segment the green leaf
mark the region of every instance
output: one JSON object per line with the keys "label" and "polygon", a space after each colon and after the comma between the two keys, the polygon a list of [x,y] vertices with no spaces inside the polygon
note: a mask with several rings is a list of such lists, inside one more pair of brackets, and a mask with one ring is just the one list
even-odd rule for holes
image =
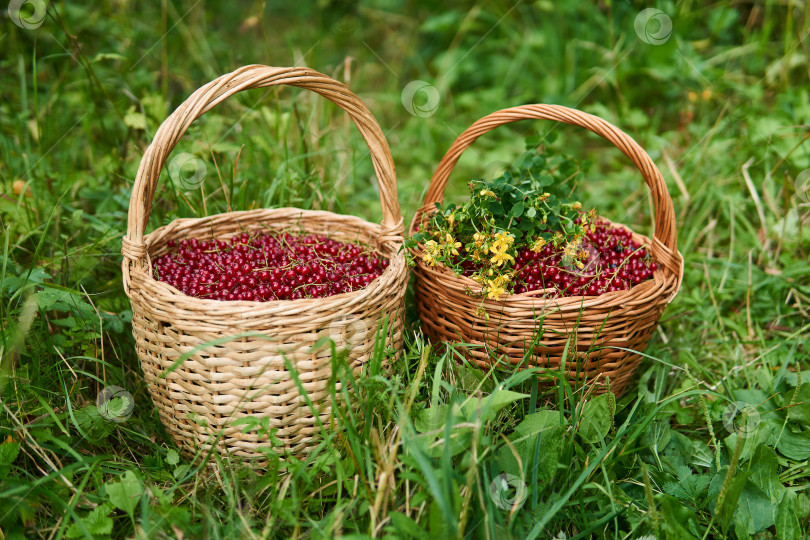
{"label": "green leaf", "polygon": [[580,437],[587,442],[595,443],[605,438],[611,426],[611,422],[609,406],[609,397],[607,393],[593,398],[584,405],[581,413],[582,419],[579,431]]}
{"label": "green leaf", "polygon": [[520,201],[514,205],[511,209],[510,214],[511,217],[516,218],[520,217],[524,214],[525,205],[523,201]]}
{"label": "green leaf", "polygon": [[145,115],[137,111],[133,104],[128,110],[123,119],[125,125],[133,129],[140,130],[146,130],[146,119]]}
{"label": "green leaf", "polygon": [[176,467],[172,474],[175,478],[179,479],[187,475],[191,467],[190,465],[186,464],[181,464]]}
{"label": "green leaf", "polygon": [[780,480],[778,472],[779,468],[776,452],[770,446],[760,445],[755,450],[751,460],[752,468],[750,480],[767,494],[772,504],[778,504],[783,498],[787,490]]}
{"label": "green leaf", "polygon": [[[526,416],[522,422],[515,428],[515,433],[509,437],[511,445],[503,444],[497,452],[498,466],[503,471],[520,477],[531,478],[535,469],[538,483],[542,485],[551,482],[557,470],[559,458],[562,452],[564,442],[563,429],[559,424],[560,420],[559,411],[542,410]],[[522,465],[522,471],[515,453],[516,451]]]}
{"label": "green leaf", "polygon": [[553,185],[554,183],[554,178],[549,175],[541,175],[536,178],[535,183],[537,188],[540,188]]}
{"label": "green leaf", "polygon": [[95,405],[91,405],[74,411],[75,420],[80,430],[86,437],[89,442],[98,443],[115,431],[115,423],[103,417]]}
{"label": "green leaf", "polygon": [[810,428],[810,383],[803,383],[798,389],[796,400],[798,401],[789,410],[788,416],[791,421],[801,423]]}
{"label": "green leaf", "polygon": [[802,531],[797,505],[797,497],[791,493],[791,495],[784,497],[777,507],[775,522],[776,537],[781,540],[800,540]]}
{"label": "green leaf", "polygon": [[697,538],[693,531],[698,529],[698,525],[699,521],[696,515],[678,500],[669,496],[664,496],[660,504],[661,512],[664,518],[661,528],[664,535],[661,537],[667,539],[671,538],[681,540],[688,540]]}
{"label": "green leaf", "polygon": [[428,532],[412,519],[404,514],[397,512],[391,512],[389,515],[393,531],[408,538],[412,538],[421,539],[429,537]]}
{"label": "green leaf", "polygon": [[781,433],[779,440],[776,446],[777,450],[786,457],[796,461],[802,461],[810,459],[810,430],[805,430],[798,433],[793,432],[788,424]]}
{"label": "green leaf", "polygon": [[44,311],[50,310],[54,310],[66,312],[76,312],[82,315],[95,317],[95,311],[79,294],[66,290],[52,287],[48,287],[35,294],[35,299],[40,309]]}
{"label": "green leaf", "polygon": [[414,426],[419,433],[424,433],[440,429],[444,424],[447,417],[448,407],[446,404],[439,404],[422,410],[414,422]]}
{"label": "green leaf", "polygon": [[7,476],[11,465],[16,459],[20,450],[20,444],[17,442],[5,442],[0,445],[0,480]]}
{"label": "green leaf", "polygon": [[714,455],[706,442],[697,439],[692,441],[692,450],[690,464],[697,467],[712,468],[714,461]]}
{"label": "green leaf", "polygon": [[735,477],[727,489],[726,494],[719,509],[715,507],[715,513],[724,531],[727,531],[731,523],[741,495],[744,488],[748,480],[749,473],[745,472]]}
{"label": "green leaf", "polygon": [[810,497],[805,493],[799,493],[796,500],[797,512],[799,516],[806,516],[810,515]]}
{"label": "green leaf", "polygon": [[774,525],[776,508],[772,505],[768,495],[752,482],[748,481],[745,485],[740,495],[735,515],[735,520],[744,526],[749,534],[753,534],[773,525]]}
{"label": "green leaf", "polygon": [[497,388],[488,396],[482,399],[472,397],[465,402],[462,406],[462,412],[468,419],[472,419],[476,417],[480,408],[481,419],[485,421],[492,419],[503,408],[512,403],[521,399],[525,399],[529,397],[527,394],[520,393],[500,388]]}
{"label": "green leaf", "polygon": [[525,416],[522,422],[516,426],[515,431],[518,435],[525,437],[532,436],[545,430],[552,427],[559,427],[560,419],[560,415],[558,411],[544,409]]}
{"label": "green leaf", "polygon": [[645,440],[649,445],[659,465],[661,469],[661,462],[659,454],[669,443],[671,439],[671,429],[669,419],[664,420],[658,420],[651,423],[645,436]]}
{"label": "green leaf", "polygon": [[[83,517],[80,518],[83,526],[88,532],[95,536],[106,536],[111,534],[113,525],[113,519],[108,516],[113,509],[113,505],[107,502],[96,507]],[[80,538],[86,536],[79,524],[74,522],[67,530],[66,535],[69,538]]]}
{"label": "green leaf", "polygon": [[526,216],[531,219],[535,218],[537,214],[537,210],[533,207],[529,207],[526,212]]}
{"label": "green leaf", "polygon": [[18,290],[29,284],[40,284],[52,277],[40,268],[34,268],[29,272],[23,270],[21,276],[10,275],[6,276],[2,283],[2,290],[9,292],[13,292]]}
{"label": "green leaf", "polygon": [[177,451],[173,449],[169,449],[165,459],[167,464],[172,465],[177,465],[179,462],[179,455]]}
{"label": "green leaf", "polygon": [[704,507],[701,501],[704,501],[712,478],[706,475],[694,475],[691,469],[686,466],[681,466],[677,468],[677,482],[669,482],[664,484],[663,491],[683,501],[690,503],[694,506],[700,508]]}
{"label": "green leaf", "polygon": [[502,216],[505,212],[504,208],[500,202],[494,201],[489,203],[488,208],[490,213],[496,216]]}
{"label": "green leaf", "polygon": [[[455,420],[458,416],[458,407],[454,415],[447,404],[441,404],[436,406],[425,409],[414,422],[414,426],[420,434],[415,440],[421,447],[423,452],[433,457],[438,457],[443,453],[446,446],[450,446],[449,451],[451,457],[469,449],[469,442],[473,428],[468,426],[460,427],[455,426]],[[445,431],[445,427],[448,422],[453,422],[448,435]]]}
{"label": "green leaf", "polygon": [[109,499],[117,508],[126,512],[134,519],[134,511],[139,503],[144,491],[144,487],[141,481],[133,471],[128,470],[121,476],[119,480],[105,484],[106,493]]}

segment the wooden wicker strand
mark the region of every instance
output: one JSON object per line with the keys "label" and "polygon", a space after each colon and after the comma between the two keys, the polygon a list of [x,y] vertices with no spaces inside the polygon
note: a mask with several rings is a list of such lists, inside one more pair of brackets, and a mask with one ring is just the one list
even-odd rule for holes
{"label": "wooden wicker strand", "polygon": [[[266,430],[233,425],[234,421],[247,417],[265,419],[282,445],[273,450],[302,454],[310,451],[317,442],[318,423],[328,422],[330,412],[329,380],[332,375],[331,348],[323,345],[324,338],[334,339],[338,349],[345,349],[356,373],[369,358],[380,326],[387,324],[386,345],[395,351],[401,351],[404,293],[408,278],[404,255],[400,251],[403,227],[397,196],[395,169],[384,134],[368,109],[346,86],[311,69],[247,66],[221,77],[198,89],[163,122],[142,159],[131,197],[127,233],[122,243],[124,288],[133,306],[133,335],[150,394],[169,433],[187,454],[216,445],[216,451],[247,458],[257,465],[264,464],[270,437]],[[356,217],[290,208],[238,211],[201,218],[179,219],[146,235],[145,232],[160,172],[172,150],[193,121],[238,91],[286,84],[312,90],[343,108],[353,120],[368,145],[380,189],[383,224],[373,224]],[[167,251],[168,241],[186,238],[227,238],[245,231],[300,230],[346,241],[357,241],[369,244],[390,263],[380,277],[361,290],[320,299],[263,302],[210,300],[191,297],[152,276],[151,259]],[[303,394],[288,368],[296,370]]]}
{"label": "wooden wicker strand", "polygon": [[[527,347],[540,332],[540,343],[531,352],[528,365],[559,369],[563,361],[561,356],[570,335],[576,335],[573,348],[577,362],[567,359],[566,370],[569,380],[575,384],[587,379],[604,388],[605,377],[610,376],[610,389],[620,394],[641,359],[639,354],[622,350],[643,351],[656,327],[662,311],[678,292],[683,277],[683,258],[677,250],[676,228],[673,204],[662,175],[648,155],[632,138],[616,127],[598,117],[563,106],[536,104],[515,107],[495,112],[475,122],[457,138],[436,168],[422,206],[417,212],[411,226],[412,234],[425,215],[435,211],[435,202],[442,202],[449,177],[462,153],[480,136],[504,124],[526,119],[547,119],[583,127],[605,138],[621,150],[640,171],[651,192],[655,208],[655,230],[652,240],[633,232],[633,240],[650,245],[650,250],[658,265],[653,281],[640,284],[627,291],[613,292],[594,297],[537,298],[534,293],[509,295],[501,301],[483,300],[468,293],[481,289],[480,285],[465,276],[457,276],[449,269],[425,265],[416,249],[416,292],[417,306],[427,334],[437,340],[460,341],[471,344],[468,354],[473,361],[482,367],[491,366],[493,356],[500,357],[514,365],[526,365],[523,360]],[[479,314],[482,307],[487,315]]]}

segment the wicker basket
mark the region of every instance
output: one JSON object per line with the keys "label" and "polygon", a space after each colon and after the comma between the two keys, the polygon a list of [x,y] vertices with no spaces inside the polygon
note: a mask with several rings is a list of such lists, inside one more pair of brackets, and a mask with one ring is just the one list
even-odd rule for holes
{"label": "wicker basket", "polygon": [[655,208],[655,232],[652,240],[634,233],[633,240],[651,246],[651,252],[658,265],[653,281],[644,282],[629,290],[608,293],[593,297],[567,297],[548,300],[532,296],[537,292],[510,295],[498,301],[484,300],[465,291],[481,291],[479,284],[444,267],[430,267],[422,261],[418,249],[413,252],[416,257],[416,303],[426,334],[433,339],[462,342],[470,360],[482,368],[491,366],[495,358],[516,366],[560,369],[565,348],[570,347],[564,370],[569,381],[578,387],[585,381],[595,385],[594,392],[604,391],[607,378],[612,392],[621,393],[638,364],[664,309],[676,294],[682,281],[683,259],[677,250],[674,211],[672,202],[661,174],[644,150],[626,134],[598,117],[565,107],[552,105],[526,105],[498,111],[477,121],[459,136],[442,159],[433,176],[422,207],[417,211],[411,226],[412,235],[423,218],[435,210],[435,203],[443,200],[446,183],[460,156],[478,137],[501,125],[525,119],[547,119],[583,127],[605,138],[619,148],[640,170],[651,192]]}
{"label": "wicker basket", "polygon": [[[243,434],[244,424],[232,426],[237,419],[253,417],[268,424],[283,443],[274,450],[304,455],[318,443],[317,431],[330,417],[329,379],[332,374],[332,350],[324,338],[334,338],[338,349],[346,349],[355,373],[369,359],[378,329],[387,324],[386,345],[398,352],[402,347],[402,314],[408,270],[401,247],[403,227],[397,196],[395,171],[387,142],[371,112],[346,86],[311,69],[247,66],[217,79],[197,90],[162,123],[141,161],[130,202],[127,233],[123,241],[123,283],[133,309],[133,332],[140,361],[151,396],[169,433],[187,454],[215,447],[217,451],[261,462],[268,445],[267,430],[258,427]],[[369,146],[379,188],[383,219],[381,226],[357,218],[328,212],[283,208],[232,212],[201,218],[177,220],[144,235],[159,175],[172,149],[193,121],[238,91],[286,84],[312,90],[346,110]],[[361,290],[320,299],[263,302],[206,300],[191,297],[152,276],[151,259],[167,251],[167,241],[188,238],[228,238],[240,232],[269,229],[325,234],[338,240],[364,242],[390,261],[380,277]],[[290,373],[290,365],[297,371],[298,383]]]}

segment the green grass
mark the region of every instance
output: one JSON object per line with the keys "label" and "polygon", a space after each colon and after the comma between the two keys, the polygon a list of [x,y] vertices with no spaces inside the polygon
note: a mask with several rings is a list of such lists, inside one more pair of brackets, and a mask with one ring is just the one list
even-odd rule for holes
{"label": "green grass", "polygon": [[[633,28],[643,2],[443,2],[412,1],[179,3],[166,2],[48,2],[48,16],[38,28],[20,28],[4,12],[0,26],[0,180],[2,357],[0,367],[0,538],[184,537],[597,538],[806,538],[810,531],[810,284],[807,180],[801,173],[810,168],[809,16],[802,2],[656,2],[672,23],[672,34],[658,46],[644,42]],[[374,112],[389,140],[398,171],[400,201],[407,221],[420,203],[434,166],[457,135],[475,119],[501,108],[531,102],[557,103],[593,112],[622,127],[645,147],[664,174],[677,211],[679,248],[686,261],[683,289],[668,309],[630,388],[621,398],[585,400],[578,388],[536,385],[554,373],[482,371],[464,365],[459,350],[430,346],[422,336],[409,295],[406,352],[389,373],[371,370],[354,379],[334,365],[353,389],[351,408],[338,409],[344,431],[327,433],[319,451],[305,462],[275,460],[258,473],[228,461],[214,473],[204,462],[179,456],[148,397],[130,333],[130,305],[122,290],[119,254],[131,189],[140,158],[161,121],[196,88],[221,74],[248,63],[304,64],[349,83]],[[195,123],[174,151],[194,154],[207,165],[202,193],[185,197],[163,172],[150,222],[152,229],[175,218],[227,211],[224,185],[234,209],[295,205],[381,219],[371,166],[362,140],[339,109],[311,93],[287,88],[239,94]],[[465,180],[517,157],[527,135],[554,128],[559,147],[594,164],[578,195],[608,217],[651,235],[651,202],[639,175],[617,149],[576,128],[522,122],[485,135],[463,156],[448,188],[448,201],[463,194]],[[125,423],[106,422],[95,406],[96,395],[110,384],[126,388],[134,397],[134,413]],[[432,114],[411,115],[401,103],[401,92],[413,79],[431,83],[439,100]],[[499,490],[499,474],[515,474],[517,490]],[[736,403],[747,412],[728,424]],[[503,500],[524,499],[512,511]]]}

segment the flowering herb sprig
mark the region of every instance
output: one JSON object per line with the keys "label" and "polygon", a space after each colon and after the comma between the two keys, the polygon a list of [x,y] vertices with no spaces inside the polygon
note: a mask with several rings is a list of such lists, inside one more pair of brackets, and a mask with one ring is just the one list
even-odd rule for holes
{"label": "flowering herb sprig", "polygon": [[424,217],[418,231],[405,241],[407,249],[421,248],[421,260],[431,266],[440,265],[451,269],[458,275],[463,273],[481,285],[481,292],[489,299],[498,300],[503,294],[514,291],[514,280],[517,254],[527,249],[537,253],[549,245],[562,251],[561,264],[582,268],[587,254],[583,248],[583,239],[595,226],[596,210],[583,212],[581,202],[569,200],[584,165],[541,144],[539,140],[530,140],[524,153],[500,177],[490,180],[476,178],[469,182],[470,200],[460,206],[436,204],[436,212]]}

